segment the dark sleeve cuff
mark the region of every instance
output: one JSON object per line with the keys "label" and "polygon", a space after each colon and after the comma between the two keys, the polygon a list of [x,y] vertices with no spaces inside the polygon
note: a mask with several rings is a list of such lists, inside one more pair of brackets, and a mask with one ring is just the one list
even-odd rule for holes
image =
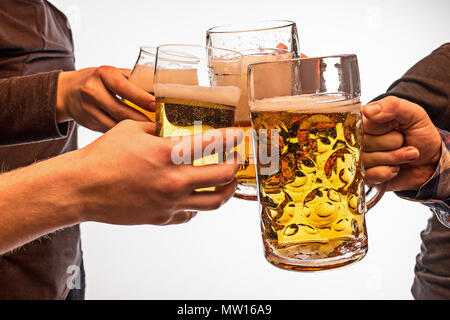
{"label": "dark sleeve cuff", "polygon": [[16,77],[0,80],[0,145],[12,145],[36,142],[47,140],[57,139],[66,137],[69,127],[68,122],[60,124],[56,124],[56,100],[59,71],[43,73],[28,76]]}

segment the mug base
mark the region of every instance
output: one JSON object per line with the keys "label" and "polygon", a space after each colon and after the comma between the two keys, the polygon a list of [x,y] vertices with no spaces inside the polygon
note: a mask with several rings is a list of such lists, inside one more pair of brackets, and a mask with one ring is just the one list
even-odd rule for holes
{"label": "mug base", "polygon": [[272,252],[265,251],[265,257],[268,262],[277,267],[285,270],[300,271],[316,271],[333,269],[345,266],[360,260],[366,255],[368,248],[365,246],[354,251],[348,252],[342,255],[330,257],[320,258],[302,257],[301,253],[294,257],[288,257],[280,256]]}

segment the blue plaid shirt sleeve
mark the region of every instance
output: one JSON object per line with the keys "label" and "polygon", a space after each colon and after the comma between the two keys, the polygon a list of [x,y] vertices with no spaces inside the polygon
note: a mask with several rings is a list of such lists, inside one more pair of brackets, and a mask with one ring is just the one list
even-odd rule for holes
{"label": "blue plaid shirt sleeve", "polygon": [[431,210],[437,217],[439,221],[449,228],[450,228],[450,150],[450,133],[447,131],[438,129],[442,139],[442,151],[440,160],[435,172],[431,178],[414,194],[410,191],[398,192],[395,193],[402,198],[413,201],[419,202],[429,207]]}

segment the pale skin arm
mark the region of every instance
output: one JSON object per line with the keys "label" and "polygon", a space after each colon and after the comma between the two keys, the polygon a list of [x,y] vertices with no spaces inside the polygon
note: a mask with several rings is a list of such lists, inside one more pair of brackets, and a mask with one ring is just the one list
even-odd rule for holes
{"label": "pale skin arm", "polygon": [[363,107],[364,121],[364,141],[362,158],[366,173],[366,183],[373,186],[388,181],[387,190],[394,191],[417,190],[432,176],[435,171],[441,156],[441,146],[442,142],[438,131],[422,107],[407,100],[391,96],[372,103]]}
{"label": "pale skin arm", "polygon": [[[234,176],[238,168],[238,163],[195,167],[189,164],[173,165],[171,158],[171,150],[177,143],[166,138],[154,137],[154,123],[125,120],[87,147],[30,166],[0,175],[0,255],[50,232],[86,221],[94,221],[115,224],[128,225],[147,224],[162,225],[188,222],[196,213],[186,210],[213,210],[218,208],[232,196],[237,185]],[[212,142],[204,139],[200,146],[190,144],[187,149],[194,155],[198,147],[203,149]],[[205,193],[196,192],[195,189],[218,185],[216,191]],[[231,136],[223,133],[224,137],[233,137],[235,146],[243,136],[236,130]],[[227,140],[217,141],[226,148]]]}

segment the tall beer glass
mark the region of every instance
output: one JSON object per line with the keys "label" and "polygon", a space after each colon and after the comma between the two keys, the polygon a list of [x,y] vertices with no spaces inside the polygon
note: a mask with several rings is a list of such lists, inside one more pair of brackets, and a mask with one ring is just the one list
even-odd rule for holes
{"label": "tall beer glass", "polygon": [[[261,226],[266,259],[277,267],[295,270],[319,270],[339,267],[363,258],[367,250],[367,234],[365,220],[365,211],[374,205],[383,193],[382,189],[366,206],[363,168],[360,156],[363,135],[360,96],[360,80],[356,55],[335,56],[298,59],[278,62],[258,63],[249,66],[249,102],[251,109],[251,121],[256,133],[254,141],[258,155],[256,165],[261,217]],[[284,71],[267,78],[267,72],[276,69]]]}
{"label": "tall beer glass", "polygon": [[280,20],[281,21],[260,21],[220,26],[207,30],[206,39],[207,45],[239,51],[244,55],[244,60],[242,68],[241,95],[238,107],[236,111],[235,126],[243,129],[245,134],[245,138],[236,151],[240,154],[242,162],[241,166],[236,176],[239,180],[239,184],[234,196],[236,197],[248,200],[257,200],[255,172],[252,139],[251,137],[250,110],[248,103],[247,92],[247,68],[248,64],[257,62],[278,60],[299,57],[299,45],[296,22]]}
{"label": "tall beer glass", "polygon": [[[153,82],[155,63],[156,56],[156,52],[157,48],[152,46],[141,46],[140,49],[138,58],[136,62],[130,75],[129,80],[152,95],[154,95]],[[151,121],[155,122],[155,114],[144,109],[125,99],[125,101],[128,105],[132,107],[146,115]]]}
{"label": "tall beer glass", "polygon": [[[193,45],[163,45],[158,47],[155,69],[154,85],[156,101],[156,130],[158,135],[163,137],[178,136],[188,136],[211,129],[229,127],[233,126],[236,107],[240,97],[240,79],[241,69],[235,67],[241,65],[242,57],[240,53],[229,50]],[[224,153],[210,155],[194,161],[193,165],[201,165],[217,163],[223,160]],[[227,68],[230,64],[234,68]]]}

